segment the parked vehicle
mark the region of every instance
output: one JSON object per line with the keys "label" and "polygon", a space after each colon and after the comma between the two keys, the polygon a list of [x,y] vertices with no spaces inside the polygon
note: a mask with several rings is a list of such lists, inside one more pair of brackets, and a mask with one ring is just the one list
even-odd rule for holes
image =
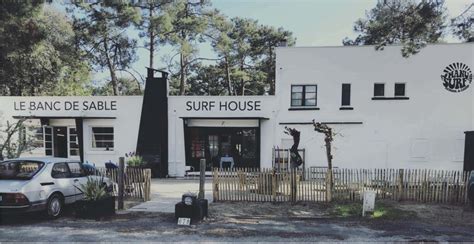
{"label": "parked vehicle", "polygon": [[468,196],[469,200],[472,208],[474,208],[474,171],[471,171],[469,182],[468,187],[469,185]]}
{"label": "parked vehicle", "polygon": [[62,158],[43,157],[45,158],[21,158],[0,162],[0,213],[10,213],[23,212],[44,211],[50,218],[57,218],[62,214],[65,205],[74,203],[82,199],[84,194],[80,190],[81,185],[86,184],[89,178],[99,179],[103,181],[105,189],[112,189],[112,182],[106,177],[95,175],[96,170],[86,169],[80,161]]}

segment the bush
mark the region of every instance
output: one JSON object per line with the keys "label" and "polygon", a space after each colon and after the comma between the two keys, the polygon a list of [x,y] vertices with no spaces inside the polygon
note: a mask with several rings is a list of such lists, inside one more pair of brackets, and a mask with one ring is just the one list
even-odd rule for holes
{"label": "bush", "polygon": [[145,163],[142,157],[137,155],[136,155],[128,158],[127,162],[127,166],[130,167],[140,167],[145,165]]}
{"label": "bush", "polygon": [[99,179],[91,177],[88,177],[86,184],[81,184],[81,186],[77,188],[84,194],[84,200],[89,201],[96,201],[109,197],[109,195],[106,188],[107,188],[105,183],[103,180],[103,178]]}

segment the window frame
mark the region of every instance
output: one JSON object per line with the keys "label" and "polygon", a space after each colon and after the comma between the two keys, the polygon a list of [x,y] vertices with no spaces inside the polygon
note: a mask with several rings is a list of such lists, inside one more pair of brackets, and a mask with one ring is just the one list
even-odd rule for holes
{"label": "window frame", "polygon": [[[80,156],[80,148],[78,140],[77,128],[74,126],[69,126],[67,129],[67,136],[68,152],[68,156],[71,158],[79,158]],[[76,149],[71,147],[71,143],[74,141],[71,141],[71,131],[72,129],[76,130],[76,133],[74,134],[76,138],[78,148],[77,149],[77,155],[73,155],[71,154],[71,150],[76,150]]]}
{"label": "window frame", "polygon": [[[375,84],[374,82],[373,89],[373,97],[385,97],[385,83],[377,82]],[[376,92],[376,85],[383,85],[383,94],[381,95],[377,95]]]}
{"label": "window frame", "polygon": [[[351,93],[352,87],[351,83],[342,83],[341,88],[341,107],[351,107],[352,103],[351,105]],[[344,104],[344,85],[348,85],[349,87],[348,100],[348,104]]]}
{"label": "window frame", "polygon": [[[90,135],[90,142],[89,140],[90,150],[93,151],[110,152],[114,152],[115,150],[115,127],[110,125],[92,125],[89,127]],[[94,132],[94,128],[111,128],[113,129],[112,138],[111,142],[112,140],[113,145],[112,149],[107,150],[107,147],[94,147],[94,143],[93,143],[95,139],[94,138],[95,133]]]}
{"label": "window frame", "polygon": [[[406,88],[407,86],[405,82],[398,82],[394,84],[394,97],[407,97],[407,92]],[[397,90],[396,89],[397,85],[403,85],[403,95],[397,95],[396,92]]]}
{"label": "window frame", "polygon": [[[49,125],[44,125],[43,128],[43,145],[45,152],[45,156],[48,157],[54,157],[54,138],[53,131],[54,127]],[[48,135],[52,138],[51,139],[50,141],[46,140],[46,138]],[[47,143],[51,143],[51,147],[47,147]],[[50,134],[46,133],[46,130],[50,130]],[[50,154],[47,153],[48,150],[52,153]]]}
{"label": "window frame", "polygon": [[[318,92],[318,85],[316,84],[292,84],[290,88],[290,108],[316,108],[317,106]],[[306,105],[306,92],[307,87],[315,87],[315,92],[307,92],[310,93],[314,93],[315,95],[314,101],[314,105]],[[293,92],[294,87],[300,87],[302,88],[301,95],[301,99],[293,99],[293,94],[296,93],[301,93],[299,92]],[[293,105],[293,100],[297,100],[301,101],[301,105]]]}

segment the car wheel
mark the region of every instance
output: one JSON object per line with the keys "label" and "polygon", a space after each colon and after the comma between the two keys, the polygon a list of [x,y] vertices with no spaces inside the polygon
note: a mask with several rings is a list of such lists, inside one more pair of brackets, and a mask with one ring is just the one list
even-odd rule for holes
{"label": "car wheel", "polygon": [[48,199],[47,206],[47,216],[52,219],[54,219],[60,217],[63,211],[63,207],[64,207],[62,196],[61,196],[58,194],[54,194]]}

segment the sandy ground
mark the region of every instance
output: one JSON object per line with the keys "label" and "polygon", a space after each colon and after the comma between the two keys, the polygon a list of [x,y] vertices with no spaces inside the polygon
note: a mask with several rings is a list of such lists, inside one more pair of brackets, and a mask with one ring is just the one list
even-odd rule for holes
{"label": "sandy ground", "polygon": [[338,217],[331,214],[331,206],[324,204],[297,204],[217,203],[210,205],[210,216],[206,220],[188,227],[178,227],[172,213],[130,212],[122,212],[111,218],[101,221],[77,219],[69,212],[62,218],[52,221],[45,220],[39,216],[7,217],[0,218],[0,241],[138,241],[267,241],[271,242],[280,241],[284,242],[293,241],[450,241],[474,241],[474,212],[466,207],[442,205],[423,205],[417,204],[389,202],[385,204],[395,207],[401,211],[411,213],[405,217],[389,219],[382,218],[378,219],[362,218],[357,216],[347,217]]}

